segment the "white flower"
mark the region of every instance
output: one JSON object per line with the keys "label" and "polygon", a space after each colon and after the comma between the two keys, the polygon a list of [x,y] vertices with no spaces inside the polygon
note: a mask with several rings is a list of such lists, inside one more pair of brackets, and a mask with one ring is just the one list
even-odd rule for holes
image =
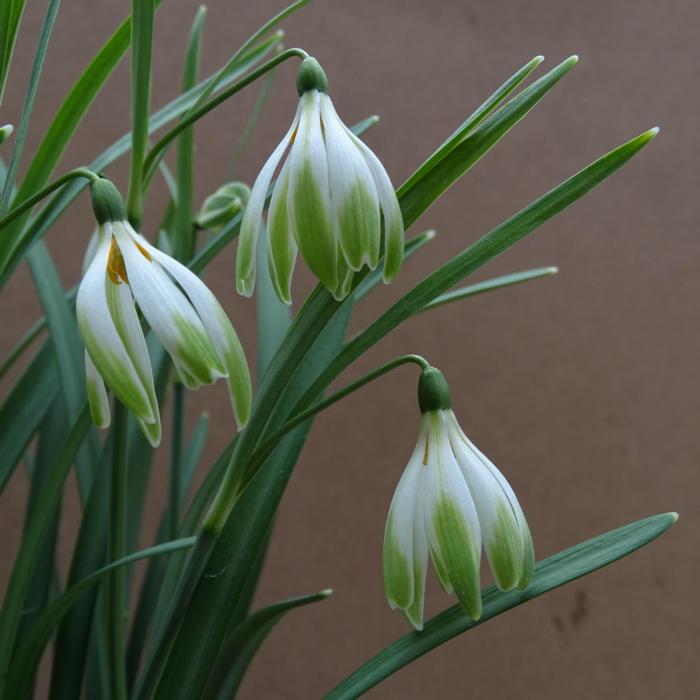
{"label": "white flower", "polygon": [[86,374],[88,398],[94,423],[105,428],[111,420],[105,385],[133,412],[150,442],[155,446],[160,442],[161,426],[150,361],[143,332],[136,309],[137,304],[145,319],[171,356],[181,381],[192,390],[227,376],[234,410],[239,426],[245,425],[250,412],[252,389],[246,359],[237,336],[226,314],[212,293],[196,275],[183,265],[148,243],[127,221],[121,196],[109,181],[102,179],[92,185],[93,204],[99,225],[94,255],[79,287],[76,305],[77,320],[86,348]]}
{"label": "white flower", "polygon": [[423,371],[419,393],[422,411],[418,442],[396,489],[389,511],[384,537],[383,564],[386,597],[391,607],[401,609],[410,623],[418,630],[422,629],[426,574],[429,553],[443,589],[456,595],[466,613],[474,620],[481,616],[480,559],[482,542],[498,587],[502,590],[527,587],[534,569],[534,550],[528,526],[515,494],[499,470],[474,446],[461,429],[450,407],[449,390],[442,374],[433,367]]}
{"label": "white flower", "polygon": [[383,217],[385,257],[384,264],[384,281],[389,283],[398,273],[403,257],[404,233],[402,216],[393,186],[382,164],[370,149],[344,125],[338,116],[328,95],[325,74],[315,58],[307,58],[302,62],[297,80],[300,102],[290,129],[264,165],[253,187],[241,224],[236,266],[238,292],[249,297],[253,293],[255,281],[255,252],[266,199],[274,173],[283,161],[271,198],[268,216],[268,261],[272,280],[277,294],[282,301],[291,303],[291,279],[298,249],[315,275],[338,300],[344,298],[350,291],[354,273],[365,266],[375,270],[380,257],[382,227],[380,213]]}

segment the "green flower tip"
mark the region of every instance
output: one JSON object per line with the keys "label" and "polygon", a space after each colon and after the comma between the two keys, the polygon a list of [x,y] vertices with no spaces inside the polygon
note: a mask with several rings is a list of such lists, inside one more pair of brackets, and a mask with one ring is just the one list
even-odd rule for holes
{"label": "green flower tip", "polygon": [[446,380],[443,374],[436,367],[428,367],[422,371],[419,381],[418,390],[418,396],[419,406],[422,413],[439,410],[446,410],[451,408],[451,394]]}
{"label": "green flower tip", "polygon": [[14,128],[12,124],[6,124],[0,128],[0,145],[9,138],[13,132]]}
{"label": "green flower tip", "polygon": [[297,76],[296,84],[299,97],[311,90],[317,90],[324,93],[328,93],[328,84],[325,72],[317,60],[312,57],[307,57],[301,62]]}
{"label": "green flower tip", "polygon": [[123,221],[127,219],[126,208],[123,199],[121,195],[113,183],[107,179],[101,177],[91,182],[91,195],[93,210],[98,223],[101,225],[108,222],[119,221]]}

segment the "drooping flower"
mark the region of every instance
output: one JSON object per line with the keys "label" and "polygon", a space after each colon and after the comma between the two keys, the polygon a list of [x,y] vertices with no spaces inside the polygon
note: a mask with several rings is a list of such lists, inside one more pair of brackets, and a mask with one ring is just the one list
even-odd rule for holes
{"label": "drooping flower", "polygon": [[241,224],[236,266],[237,288],[240,294],[251,296],[255,282],[255,251],[266,199],[274,173],[282,164],[271,198],[268,216],[268,261],[271,277],[277,294],[284,303],[291,303],[291,280],[298,249],[314,274],[337,299],[343,299],[350,291],[354,273],[365,266],[375,270],[380,258],[383,216],[384,246],[384,281],[388,283],[397,275],[403,258],[404,232],[402,216],[393,186],[381,162],[367,146],[345,126],[338,116],[329,96],[325,72],[314,58],[305,58],[300,67],[296,83],[301,100],[290,129],[264,165],[254,184]]}
{"label": "drooping flower", "polygon": [[98,224],[97,240],[93,257],[80,284],[76,304],[78,325],[86,347],[85,358],[88,397],[93,420],[100,428],[109,425],[110,413],[105,384],[123,404],[132,411],[149,441],[155,446],[160,442],[161,426],[150,361],[136,305],[171,357],[179,377],[186,388],[195,389],[227,376],[232,404],[239,427],[246,423],[250,412],[252,391],[250,375],[243,350],[231,322],[213,294],[196,275],[183,265],[154,247],[128,223],[122,198],[112,183],[104,178],[92,183],[92,202]]}
{"label": "drooping flower", "polygon": [[461,429],[452,411],[449,389],[443,375],[433,367],[423,371],[419,386],[419,401],[422,413],[418,442],[396,489],[389,511],[384,537],[383,566],[386,596],[391,607],[400,609],[415,628],[421,630],[423,626],[423,610],[428,557],[432,559],[438,578],[446,592],[455,594],[467,615],[473,619],[481,617],[480,562],[482,542],[497,585],[503,591],[527,587],[534,569],[534,550],[528,525],[514,492],[502,474],[489,459],[474,446]]}

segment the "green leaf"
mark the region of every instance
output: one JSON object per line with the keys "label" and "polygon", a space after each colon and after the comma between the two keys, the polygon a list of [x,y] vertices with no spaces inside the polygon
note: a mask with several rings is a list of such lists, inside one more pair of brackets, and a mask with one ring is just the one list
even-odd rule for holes
{"label": "green leaf", "polygon": [[44,650],[50,639],[54,629],[83,593],[107,575],[122,567],[127,566],[139,560],[162,555],[192,547],[196,538],[186,538],[165,543],[139,551],[111,563],[96,571],[69,588],[43,610],[40,617],[20,644],[7,681],[6,688],[9,697],[23,698],[28,691],[27,683],[35,672]]}
{"label": "green leaf", "polygon": [[257,376],[260,381],[286,333],[291,323],[291,308],[279,300],[274,290],[269,270],[267,256],[267,232],[264,228],[259,238],[256,255],[258,285],[256,298],[258,318],[258,359]]}
{"label": "green leaf", "polygon": [[58,393],[60,388],[51,342],[47,340],[32,360],[0,407],[0,491],[2,491]]}
{"label": "green leaf", "polygon": [[[520,93],[497,111],[480,123],[481,119],[488,113],[488,109],[481,113],[483,106],[475,112],[477,126],[473,129],[468,118],[466,131],[460,141],[455,136],[434,153],[397,192],[406,228],[413,224],[429,207],[444,192],[472,166],[532,109],[577,62],[578,58],[574,56],[564,61]],[[527,73],[537,65],[535,58],[524,70],[531,66]],[[499,92],[498,90],[485,104],[489,104]]]}
{"label": "green leaf", "polygon": [[91,424],[90,414],[86,405],[68,434],[61,450],[56,459],[35,506],[33,519],[29,522],[13,567],[0,616],[0,694],[2,694],[2,684],[10,667],[16,640],[16,636],[30,582],[49,526],[52,521],[61,498],[64,483],[77,452]]}
{"label": "green leaf", "polygon": [[324,370],[296,407],[294,412],[307,408],[341,371],[402,322],[490,260],[527,235],[578,199],[627,162],[655,136],[658,130],[651,129],[610,152],[561,184],[497,227],[432,273],[344,346],[342,350]]}
{"label": "green leaf", "polygon": [[25,4],[25,0],[4,0],[0,5],[0,104],[2,103],[5,87],[14,50],[18,30]]}
{"label": "green leaf", "polygon": [[[76,180],[56,194],[31,222],[20,231],[15,233],[27,218],[18,219],[11,230],[5,231],[0,239],[0,287],[4,284],[29,246],[43,235],[87,185],[85,181]],[[152,133],[170,121],[180,116],[192,106],[207,84],[207,79],[185,95],[181,95],[152,116],[149,125],[149,133]],[[279,37],[274,36],[241,57],[240,61],[221,85],[222,89],[231,82],[233,82],[271,50],[276,44]],[[88,167],[94,171],[101,171],[130,149],[131,133],[129,132],[98,156]],[[56,118],[66,121],[76,106],[71,104],[67,114],[63,115],[63,107]],[[27,192],[27,197],[39,189],[49,176],[50,171],[43,180]],[[112,39],[120,36],[123,26]],[[124,49],[128,48],[128,24],[127,28],[127,44]],[[35,156],[34,163],[42,152]],[[50,131],[42,144],[48,139]]]}
{"label": "green leaf", "polygon": [[501,592],[494,585],[483,592],[483,610],[481,618],[476,621],[467,618],[459,605],[455,605],[427,622],[422,632],[409,633],[372,658],[325,696],[325,700],[350,700],[360,696],[378,683],[432,649],[506,611],[560,586],[603,567],[635,551],[660,535],[676,522],[678,516],[674,512],[650,517],[611,531],[556,554],[538,563],[532,581],[526,589]]}
{"label": "green leaf", "polygon": [[[177,141],[177,201],[172,229],[175,246],[176,257],[180,260],[189,260],[194,250],[193,224],[194,138],[194,127],[190,127],[181,133]],[[198,10],[192,25],[186,49],[185,62],[182,81],[182,92],[186,93],[196,85],[199,68],[202,34],[207,9],[202,5]]]}
{"label": "green leaf", "polygon": [[[35,101],[36,95],[48,45],[60,4],[60,0],[50,0],[42,27],[38,43],[16,135],[9,165],[0,197],[0,212],[4,214],[9,199],[12,194],[15,176],[20,160]],[[5,0],[8,7],[16,3],[11,0]],[[0,86],[4,83],[0,78]]]}
{"label": "green leaf", "polygon": [[131,103],[132,125],[131,162],[127,207],[129,219],[136,228],[143,218],[142,186],[143,164],[148,144],[148,131],[150,108],[152,51],[155,5],[154,0],[131,0]]}
{"label": "green leaf", "polygon": [[247,669],[255,654],[269,633],[287,612],[295,608],[324,600],[331,595],[332,591],[327,589],[317,593],[285,600],[258,610],[237,625],[225,641],[210,675],[206,688],[202,697],[206,699],[215,700],[219,698],[234,698]]}
{"label": "green leaf", "polygon": [[[84,374],[84,365],[76,321],[66,300],[66,296],[51,257],[43,241],[39,241],[27,254],[27,259],[50,332],[50,341],[54,349],[59,378],[68,416],[68,422],[74,422],[87,400]],[[92,430],[90,438],[80,452],[77,472],[82,503],[86,501],[93,475],[98,459],[98,445],[96,436]]]}
{"label": "green leaf", "polygon": [[507,97],[542,63],[545,57],[537,56],[527,63],[507,80],[458,127],[455,131],[411,176],[400,188],[401,193],[415,188],[419,182],[428,176],[438,165],[465,137],[470,132],[504,102]]}
{"label": "green leaf", "polygon": [[421,312],[470,297],[514,285],[552,275],[557,274],[559,268],[553,267],[543,267],[509,274],[490,279],[448,292],[439,296],[418,311]]}
{"label": "green leaf", "polygon": [[46,319],[43,317],[33,324],[13,347],[5,358],[0,366],[0,379],[2,379],[13,365],[32,344],[33,342],[41,333],[46,327]]}

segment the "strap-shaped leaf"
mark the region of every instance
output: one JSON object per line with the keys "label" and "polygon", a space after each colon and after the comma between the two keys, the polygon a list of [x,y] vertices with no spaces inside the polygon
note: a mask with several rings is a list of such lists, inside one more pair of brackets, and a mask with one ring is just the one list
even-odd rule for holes
{"label": "strap-shaped leaf", "polygon": [[25,0],[4,0],[0,5],[0,105],[2,102],[6,81],[8,76],[13,54],[20,22],[23,12],[25,4]]}
{"label": "strap-shaped leaf", "polygon": [[252,614],[235,627],[224,643],[216,663],[213,668],[203,696],[203,700],[218,700],[218,698],[233,698],[237,691],[247,669],[255,654],[273,628],[290,610],[324,600],[333,592],[329,588],[314,594],[284,600],[261,609]]}
{"label": "strap-shaped leaf", "polygon": [[455,605],[427,622],[422,632],[412,632],[403,637],[372,658],[325,696],[325,700],[350,700],[360,696],[372,687],[430,650],[512,608],[567,583],[603,567],[633,552],[659,536],[675,523],[678,516],[673,512],[650,517],[624,526],[583,542],[547,558],[537,564],[532,581],[526,589],[501,592],[494,585],[483,592],[483,610],[481,618],[475,622],[466,616],[459,605]]}
{"label": "strap-shaped leaf", "polygon": [[185,538],[154,546],[129,555],[109,564],[86,577],[66,590],[46,607],[27,635],[23,638],[13,662],[9,677],[5,688],[9,697],[19,698],[27,696],[27,685],[36,669],[44,649],[48,643],[56,626],[84,592],[97,583],[105,576],[120,568],[131,564],[142,559],[159,556],[192,547],[196,538]]}
{"label": "strap-shaped leaf", "polygon": [[0,408],[0,491],[2,491],[52,403],[59,392],[60,386],[54,358],[53,347],[47,340],[32,360],[5,400]]}

